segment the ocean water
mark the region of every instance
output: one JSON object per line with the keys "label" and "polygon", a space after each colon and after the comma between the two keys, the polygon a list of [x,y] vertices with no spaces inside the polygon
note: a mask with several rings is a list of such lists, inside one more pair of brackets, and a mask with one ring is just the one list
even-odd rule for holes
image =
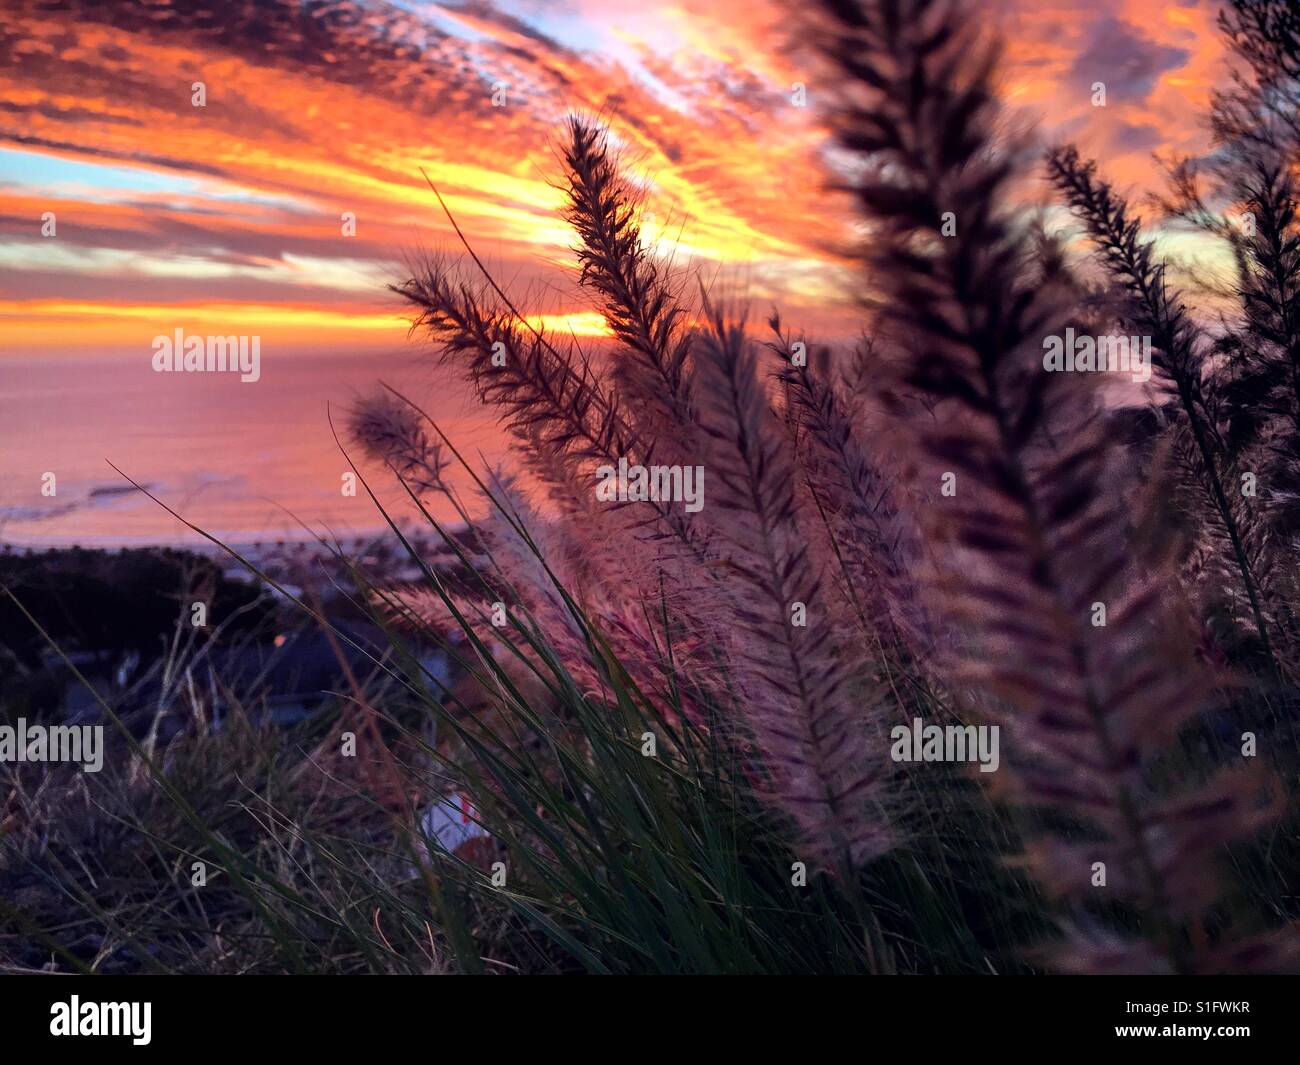
{"label": "ocean water", "polygon": [[[342,474],[351,469],[331,431],[330,416],[345,442],[346,408],[382,380],[402,391],[434,417],[467,461],[479,466],[502,459],[505,441],[490,416],[463,388],[415,353],[353,354],[262,352],[260,381],[245,383],[232,373],[156,373],[147,352],[94,356],[0,356],[0,542],[21,545],[105,546],[200,543],[204,541],[111,469],[110,461],[188,520],[223,540],[239,542],[309,539],[315,533],[354,537],[383,527],[383,520],[362,485],[354,498],[342,495]],[[354,460],[382,501],[403,516],[415,511],[393,477],[349,448]],[[462,487],[473,483],[468,473],[457,468],[451,482]],[[433,511],[441,520],[452,514],[446,501]],[[53,473],[54,496],[41,493]]]}

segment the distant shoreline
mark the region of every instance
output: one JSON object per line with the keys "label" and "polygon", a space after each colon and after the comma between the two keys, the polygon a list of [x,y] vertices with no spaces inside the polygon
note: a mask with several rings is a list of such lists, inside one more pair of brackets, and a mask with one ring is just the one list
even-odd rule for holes
{"label": "distant shoreline", "polygon": [[[64,551],[76,548],[89,551],[147,550],[152,549],[181,551],[218,558],[234,552],[248,558],[263,557],[282,549],[303,546],[316,546],[323,554],[327,550],[320,542],[322,538],[333,544],[337,544],[345,550],[361,550],[380,541],[394,541],[388,526],[380,525],[371,529],[351,530],[341,536],[336,533],[319,536],[308,535],[232,540],[223,547],[192,533],[172,541],[163,541],[153,538],[61,538],[44,541],[27,541],[9,540],[0,535],[0,551],[7,550],[22,554],[38,554],[49,551]],[[412,520],[397,522],[406,535],[437,538],[437,534],[427,523]],[[464,523],[458,521],[443,526],[449,533],[457,534],[465,531]]]}

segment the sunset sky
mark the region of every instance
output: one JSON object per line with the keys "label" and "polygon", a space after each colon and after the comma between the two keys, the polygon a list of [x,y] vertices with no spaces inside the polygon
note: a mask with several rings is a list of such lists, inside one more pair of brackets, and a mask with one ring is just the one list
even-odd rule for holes
{"label": "sunset sky", "polygon": [[[832,249],[845,232],[843,215],[827,192],[815,112],[819,86],[782,30],[781,9],[762,0],[608,3],[603,0],[445,3],[219,3],[70,3],[66,13],[44,14],[40,4],[6,1],[0,40],[0,305],[7,353],[139,348],[175,326],[259,334],[304,345],[396,342],[405,327],[383,287],[413,250],[452,248],[449,230],[419,171],[426,170],[477,248],[536,312],[580,333],[599,327],[588,303],[570,287],[570,236],[558,219],[554,144],[560,119],[574,108],[606,114],[647,182],[648,229],[677,257],[737,283],[758,302],[779,298],[789,315],[826,316],[845,284]],[[1203,151],[1202,103],[1224,72],[1211,3],[1154,3],[1149,0],[1006,0],[987,9],[1009,40],[1004,92],[1024,117],[1048,132],[1080,139],[1122,183],[1152,182],[1152,151]],[[57,238],[41,238],[41,216],[51,210],[57,217]],[[1107,107],[1090,106],[1094,81],[1107,83]],[[340,215],[355,212],[356,237],[342,236]],[[793,83],[806,82],[808,107],[792,104]],[[206,107],[190,103],[195,81],[206,84]],[[493,106],[493,88],[504,84],[504,106]]]}
{"label": "sunset sky", "polygon": [[[587,294],[576,289],[572,237],[558,215],[556,143],[564,116],[577,110],[604,116],[644,188],[644,233],[672,260],[823,338],[857,332],[854,268],[836,255],[851,232],[846,208],[829,189],[828,153],[816,110],[828,93],[792,38],[791,18],[769,0],[421,2],[67,2],[52,14],[41,3],[0,0],[0,538],[21,542],[149,542],[187,535],[152,502],[124,493],[109,460],[218,533],[254,537],[293,527],[280,510],[359,529],[377,521],[369,501],[339,499],[340,456],[326,413],[381,378],[411,385],[463,442],[490,460],[502,441],[461,393],[426,379],[427,357],[408,335],[404,309],[385,288],[418,252],[460,253],[421,171],[437,186],[474,247],[526,312],[563,331],[596,336],[604,328]],[[1151,153],[1204,153],[1203,105],[1227,73],[1211,3],[1154,3],[1149,0],[1002,0],[984,9],[1007,43],[1002,85],[1012,121],[1049,139],[1074,138],[1117,181],[1141,194],[1160,183]],[[261,337],[262,380],[254,385],[151,373],[152,337],[184,332]],[[41,494],[44,473],[59,475],[58,499]],[[1106,83],[1106,107],[1091,104],[1096,81]],[[194,82],[203,82],[206,106],[194,107]],[[356,216],[355,236],[343,234],[344,213]],[[41,235],[47,213],[55,217],[54,236]],[[796,106],[794,85],[805,85],[806,106]]]}

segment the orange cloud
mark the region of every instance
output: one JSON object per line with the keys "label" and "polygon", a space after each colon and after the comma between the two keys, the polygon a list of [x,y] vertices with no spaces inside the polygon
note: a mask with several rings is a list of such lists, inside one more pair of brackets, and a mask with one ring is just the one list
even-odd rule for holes
{"label": "orange cloud", "polygon": [[[428,6],[416,13],[378,1],[302,9],[292,2],[221,4],[202,18],[162,4],[73,2],[74,18],[51,19],[34,0],[19,0],[0,40],[0,161],[0,262],[16,271],[4,290],[11,307],[97,298],[108,342],[135,309],[156,304],[197,307],[215,297],[257,325],[255,308],[284,304],[284,328],[313,329],[311,314],[359,320],[341,305],[371,300],[363,319],[383,321],[384,284],[400,276],[404,257],[420,249],[459,249],[421,174],[433,181],[479,253],[545,304],[527,310],[589,325],[590,304],[573,287],[572,237],[560,217],[554,144],[563,117],[575,109],[605,115],[645,183],[646,236],[664,255],[739,284],[755,303],[777,302],[814,329],[850,329],[849,270],[836,251],[848,233],[848,212],[831,192],[815,107],[827,92],[793,36],[786,10],[771,0],[679,0],[618,14],[591,0],[554,4],[463,2]],[[1198,114],[1225,69],[1210,6],[1116,0],[1009,0],[987,11],[1007,40],[1004,90],[1010,104],[1051,138],[1076,138],[1121,182],[1151,182],[1151,151],[1201,151],[1207,143]],[[7,346],[53,348],[66,339],[93,345],[95,331],[83,318],[41,334],[49,319],[11,316]],[[45,211],[59,218],[56,241],[38,235]],[[1092,106],[1091,85],[1107,82],[1106,107]],[[796,106],[791,89],[803,85],[809,107]],[[192,106],[196,82],[202,82],[206,106]],[[341,325],[345,339],[368,330]]]}

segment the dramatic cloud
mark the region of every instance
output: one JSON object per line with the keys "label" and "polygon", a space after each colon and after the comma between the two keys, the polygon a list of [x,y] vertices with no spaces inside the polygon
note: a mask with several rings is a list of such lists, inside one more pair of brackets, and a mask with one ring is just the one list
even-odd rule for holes
{"label": "dramatic cloud", "polygon": [[[52,15],[46,4],[16,0],[0,29],[0,261],[9,269],[0,307],[18,349],[95,348],[152,328],[140,318],[161,307],[169,328],[188,307],[280,328],[305,343],[320,325],[341,342],[362,344],[402,326],[382,287],[416,249],[455,247],[422,173],[436,184],[477,249],[522,289],[539,313],[572,314],[589,308],[572,286],[570,236],[556,218],[554,138],[563,115],[581,109],[607,116],[645,180],[649,232],[666,253],[737,282],[758,304],[772,300],[828,329],[848,320],[844,273],[834,252],[846,234],[846,219],[828,187],[815,111],[820,91],[779,6],[764,0],[697,0],[619,11],[596,1],[406,4],[338,2],[118,3],[74,0]],[[1208,10],[1067,5],[1049,2],[989,8],[1009,41],[1006,92],[1025,117],[1094,142],[1123,177],[1143,174],[1152,148],[1185,149],[1200,136],[1174,75],[1195,68],[1196,93],[1208,92],[1205,64],[1218,62]],[[1087,101],[1092,80],[1107,80],[1111,107],[1103,114]],[[57,217],[57,241],[39,236],[45,212]],[[806,84],[808,108],[793,105],[794,83]],[[341,232],[344,212],[356,216],[355,237]],[[207,105],[192,106],[195,82],[203,82]]]}
{"label": "dramatic cloud", "polygon": [[1191,57],[1191,52],[1185,49],[1167,46],[1146,38],[1139,29],[1112,15],[1097,21],[1091,30],[1090,39],[1071,67],[1070,76],[1078,81],[1080,91],[1090,91],[1091,84],[1099,82],[1105,85],[1108,95],[1124,102],[1145,103],[1163,73],[1183,67]]}

